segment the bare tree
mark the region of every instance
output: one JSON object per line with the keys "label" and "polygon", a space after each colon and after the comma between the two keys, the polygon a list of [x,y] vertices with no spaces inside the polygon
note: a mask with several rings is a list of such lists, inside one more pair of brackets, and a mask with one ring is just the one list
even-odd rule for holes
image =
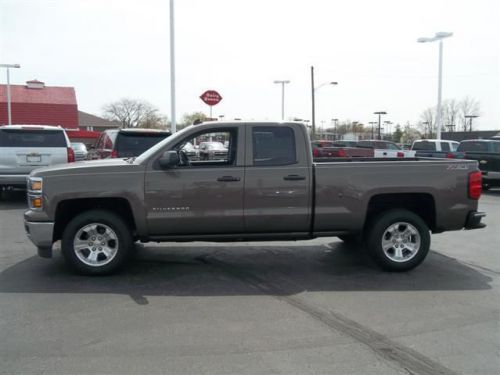
{"label": "bare tree", "polygon": [[448,127],[448,130],[455,129],[456,124],[457,124],[460,111],[460,107],[458,101],[455,99],[446,99],[443,104],[443,114],[442,118],[445,127]]}
{"label": "bare tree", "polygon": [[166,123],[160,115],[158,109],[148,102],[140,100],[127,98],[124,98],[120,100],[103,106],[104,117],[110,120],[116,120],[121,122],[123,128],[143,127],[148,128],[162,128],[166,126]]}
{"label": "bare tree", "polygon": [[428,137],[429,138],[433,138],[433,137],[436,132],[436,126],[435,122],[436,112],[435,108],[431,107],[428,107],[427,109],[422,112],[420,117],[421,121],[419,125],[424,135]]}
{"label": "bare tree", "polygon": [[465,116],[480,116],[480,103],[476,99],[466,96],[468,97],[463,98],[459,103],[460,115],[460,119],[461,127],[463,131],[472,131],[472,122],[468,122],[468,120]]}

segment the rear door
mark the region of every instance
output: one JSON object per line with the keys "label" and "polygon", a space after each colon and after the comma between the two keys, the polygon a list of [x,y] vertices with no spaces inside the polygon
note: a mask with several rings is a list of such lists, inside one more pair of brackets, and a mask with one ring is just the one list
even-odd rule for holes
{"label": "rear door", "polygon": [[60,129],[54,130],[40,129],[20,129],[0,128],[0,174],[29,174],[32,170],[37,168],[56,164],[67,163],[67,152],[68,142],[64,132]]}
{"label": "rear door", "polygon": [[293,124],[276,126],[254,124],[246,127],[248,144],[246,156],[244,210],[245,232],[250,233],[306,233],[310,231],[311,215],[312,170],[308,163],[306,152],[309,148],[300,129]]}

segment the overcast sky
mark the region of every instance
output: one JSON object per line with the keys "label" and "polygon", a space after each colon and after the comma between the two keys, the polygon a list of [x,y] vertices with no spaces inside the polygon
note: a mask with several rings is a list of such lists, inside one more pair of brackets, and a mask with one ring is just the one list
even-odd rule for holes
{"label": "overcast sky", "polygon": [[[443,99],[469,96],[481,101],[481,117],[475,121],[481,129],[500,129],[500,2],[495,0],[454,1],[326,0],[291,1],[267,0],[177,0],[175,4],[177,88],[177,120],[186,112],[201,111],[208,114],[209,108],[198,98],[206,89],[215,89],[223,96],[222,102],[213,108],[214,116],[225,115],[226,119],[240,117],[244,119],[275,120],[281,117],[281,88],[273,80],[287,79],[292,82],[286,86],[285,117],[311,119],[310,66],[315,66],[316,85],[329,81],[338,81],[338,86],[326,86],[317,91],[317,125],[328,124],[332,118],[348,119],[365,123],[375,120],[374,110],[388,111],[386,119],[396,123],[417,122],[423,109],[437,103],[438,43],[419,44],[417,37],[431,36],[438,31],[452,31],[454,36],[444,41]],[[137,98],[149,101],[170,117],[169,0],[124,1],[49,1],[0,0],[0,62],[22,64],[11,75],[12,83],[20,84],[34,78],[45,81],[48,86],[75,86],[79,109],[101,115],[103,105],[123,97]],[[5,84],[5,72],[0,72],[0,82]]]}

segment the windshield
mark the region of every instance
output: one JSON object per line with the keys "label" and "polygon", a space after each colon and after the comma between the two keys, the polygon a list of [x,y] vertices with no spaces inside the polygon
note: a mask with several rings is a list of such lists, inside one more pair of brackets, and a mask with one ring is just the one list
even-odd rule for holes
{"label": "windshield", "polygon": [[177,139],[182,138],[184,133],[191,129],[193,125],[191,125],[177,132],[171,136],[161,141],[150,148],[138,156],[135,160],[136,163],[140,164],[142,163],[157,152],[164,147],[167,143],[172,141],[174,145],[175,144]]}
{"label": "windshield", "polygon": [[436,147],[435,143],[426,141],[416,141],[413,145],[412,150],[416,150],[435,151],[436,149]]}

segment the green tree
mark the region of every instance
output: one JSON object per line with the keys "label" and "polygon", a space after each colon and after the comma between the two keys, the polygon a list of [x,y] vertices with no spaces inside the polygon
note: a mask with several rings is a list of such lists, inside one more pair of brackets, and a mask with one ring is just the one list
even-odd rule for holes
{"label": "green tree", "polygon": [[397,124],[395,130],[392,135],[392,141],[398,143],[400,143],[403,135],[403,132],[401,128],[400,124]]}
{"label": "green tree", "polygon": [[185,127],[201,121],[202,122],[206,120],[208,118],[204,113],[200,112],[194,112],[190,113],[185,113],[182,118],[182,121],[178,124],[178,128],[181,129]]}

